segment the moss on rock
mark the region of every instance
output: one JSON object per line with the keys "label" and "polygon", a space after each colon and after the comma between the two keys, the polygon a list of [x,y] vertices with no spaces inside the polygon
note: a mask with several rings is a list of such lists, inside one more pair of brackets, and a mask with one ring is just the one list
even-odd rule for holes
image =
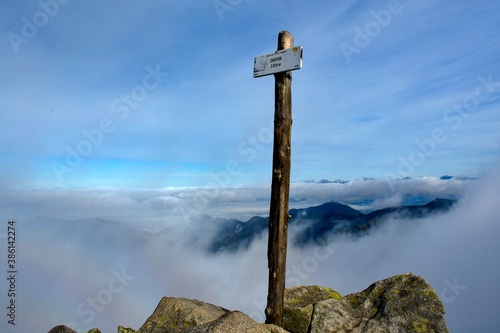
{"label": "moss on rock", "polygon": [[285,289],[285,303],[283,321],[283,328],[292,333],[306,333],[309,331],[314,305],[315,303],[329,299],[340,299],[342,296],[333,289],[319,286],[300,286]]}
{"label": "moss on rock", "polygon": [[230,311],[223,308],[196,300],[192,300],[183,298],[179,298],[163,297],[154,312],[137,332],[140,333],[180,333],[186,329],[202,325],[217,319]]}
{"label": "moss on rock", "polygon": [[[333,289],[317,286],[295,287],[286,289],[283,328],[273,325],[258,323],[242,312],[232,311],[196,300],[163,297],[154,312],[137,332],[138,333],[365,333],[399,333],[403,332],[426,333],[448,333],[444,315],[444,306],[432,286],[423,279],[410,273],[406,273],[373,283],[363,291],[343,297]],[[48,333],[75,333],[69,327],[57,326]],[[119,326],[118,333],[136,333],[133,329]],[[87,333],[100,333],[99,329],[93,329]]]}
{"label": "moss on rock", "polygon": [[245,314],[239,311],[234,311],[225,314],[218,319],[210,323],[186,330],[182,333],[289,333],[278,326],[262,324],[256,322],[251,318]]}
{"label": "moss on rock", "polygon": [[283,328],[292,333],[307,333],[309,328],[312,316],[313,310],[313,306],[314,305],[310,304],[304,307],[285,307],[283,315]]}
{"label": "moss on rock", "polygon": [[407,273],[376,282],[363,291],[348,295],[340,300],[329,300],[318,302],[315,306],[311,326],[311,333],[338,333],[343,332],[356,333],[360,332],[383,333],[416,332],[449,333],[444,318],[444,307],[435,291],[423,278]]}
{"label": "moss on rock", "polygon": [[285,294],[284,298],[285,306],[294,307],[303,307],[321,301],[329,299],[339,299],[343,297],[332,288],[323,287],[319,286],[299,286],[285,289]]}

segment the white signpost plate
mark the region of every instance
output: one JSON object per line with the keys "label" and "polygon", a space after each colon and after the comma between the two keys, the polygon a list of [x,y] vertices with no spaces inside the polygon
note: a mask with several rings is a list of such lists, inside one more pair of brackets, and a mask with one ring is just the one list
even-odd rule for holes
{"label": "white signpost plate", "polygon": [[254,78],[260,77],[286,71],[297,70],[302,67],[302,46],[297,46],[291,48],[255,57],[254,60]]}

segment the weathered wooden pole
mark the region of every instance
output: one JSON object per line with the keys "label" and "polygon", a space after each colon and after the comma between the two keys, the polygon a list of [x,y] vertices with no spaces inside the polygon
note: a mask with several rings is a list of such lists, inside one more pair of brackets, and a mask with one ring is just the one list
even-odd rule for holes
{"label": "weathered wooden pole", "polygon": [[[284,297],[286,264],[288,223],[289,213],[289,198],[291,155],[292,98],[291,93],[291,71],[275,73],[275,105],[273,163],[271,197],[269,221],[268,257],[269,279],[267,306],[265,310],[266,318],[266,323],[282,326],[283,319]],[[278,51],[294,47],[294,37],[287,31],[281,31],[278,37]]]}
{"label": "weathered wooden pole", "polygon": [[278,38],[278,47],[276,52],[263,55],[254,58],[254,78],[275,74],[275,101],[273,161],[271,199],[268,230],[269,228],[268,254],[269,282],[267,304],[265,311],[266,317],[266,323],[282,326],[283,322],[284,295],[286,267],[288,221],[288,209],[290,178],[291,154],[291,128],[292,122],[291,71],[300,69],[302,65],[302,46],[294,47],[294,37],[287,31],[280,31]]}

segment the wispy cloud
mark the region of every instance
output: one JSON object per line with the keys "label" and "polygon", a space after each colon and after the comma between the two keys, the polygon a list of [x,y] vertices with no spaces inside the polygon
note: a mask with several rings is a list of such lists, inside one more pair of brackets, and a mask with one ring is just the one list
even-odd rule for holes
{"label": "wispy cloud", "polygon": [[[131,189],[116,187],[69,188],[38,190],[2,190],[1,194],[3,211],[11,218],[26,220],[36,218],[61,218],[68,219],[96,217],[119,221],[143,230],[160,230],[172,225],[189,223],[192,217],[204,214],[227,218],[236,218],[245,221],[255,215],[267,216],[269,208],[270,188],[269,184],[237,186],[218,185],[212,180],[214,186],[198,187],[178,187],[155,189]],[[384,179],[353,180],[344,184],[332,183],[292,182],[290,193],[291,208],[302,208],[321,204],[330,201],[352,205],[359,209],[368,210],[383,208],[390,204],[398,205],[429,201],[435,198],[459,198],[474,181],[458,179],[444,180],[433,177],[393,180],[388,178]]]}
{"label": "wispy cloud", "polygon": [[[275,50],[278,31],[288,28],[304,48],[304,67],[293,74],[293,116],[291,209],[310,206],[333,200],[366,210],[442,197],[461,198],[459,205],[444,217],[422,221],[408,229],[408,224],[394,221],[372,235],[356,242],[336,238],[333,252],[290,248],[290,281],[331,286],[344,293],[360,290],[376,279],[409,270],[427,277],[446,301],[451,330],[476,331],[493,331],[495,303],[488,298],[499,277],[495,263],[498,210],[498,174],[482,175],[498,160],[500,83],[498,1],[361,1],[319,2],[277,1],[264,5],[254,1],[232,1],[222,17],[212,1],[195,1],[137,3],[57,1],[3,1],[0,5],[0,93],[0,220],[17,219],[20,225],[58,219],[75,222],[82,218],[115,220],[139,230],[156,231],[172,226],[189,226],[190,217],[200,214],[244,219],[268,215],[271,177],[274,82],[272,78],[252,79],[253,56]],[[78,243],[84,235],[68,232],[52,243],[37,239],[19,244],[25,265],[20,286],[29,297],[24,325],[40,322],[39,313],[46,313],[48,303],[61,306],[45,315],[44,330],[66,318],[80,325],[114,329],[118,323],[137,327],[151,313],[161,295],[199,298],[233,308],[239,308],[257,317],[261,316],[266,285],[265,237],[256,241],[245,255],[206,258],[181,247],[182,232],[176,237],[160,238],[138,251],[105,243],[95,252],[91,245]],[[89,297],[104,296],[115,271],[123,269],[136,278],[89,323],[76,310]],[[53,163],[66,163],[67,147],[77,150],[80,146],[82,160],[59,180]],[[156,88],[141,96],[148,65],[167,74]],[[113,103],[134,94],[128,114],[113,111]],[[485,304],[481,324],[470,319],[470,304]],[[115,127],[101,139],[93,130],[102,128],[102,119],[111,119]],[[346,184],[305,182],[304,179],[352,179]],[[358,48],[348,61],[340,46],[344,41]],[[436,178],[445,174],[481,178],[477,180]],[[91,153],[84,141],[92,142],[84,133],[95,133]],[[134,304],[134,314],[124,319],[122,313],[131,313],[128,304]],[[13,48],[11,33],[21,36]],[[20,228],[21,239],[33,231]]]}
{"label": "wispy cloud", "polygon": [[[244,311],[262,322],[267,287],[266,234],[254,241],[247,251],[209,257],[200,249],[212,225],[197,229],[192,225],[181,224],[155,236],[121,224],[97,219],[60,220],[38,217],[28,222],[24,217],[18,221],[19,243],[19,259],[23,273],[18,287],[24,289],[19,298],[27,315],[19,324],[25,331],[40,326],[46,331],[58,324],[70,324],[84,332],[94,326],[107,331],[123,325],[139,328],[163,296],[189,297]],[[497,169],[472,184],[449,213],[418,220],[403,220],[391,219],[367,236],[356,240],[333,235],[328,246],[321,248],[314,246],[299,248],[289,244],[287,281],[289,285],[322,285],[332,287],[344,295],[364,289],[376,280],[409,271],[428,279],[445,304],[450,331],[460,329],[465,332],[492,331],[496,325],[496,301],[490,297],[495,291],[500,272],[497,264],[498,243],[496,239],[500,214],[497,203],[500,198],[497,189],[499,175]],[[108,205],[107,211],[119,210],[122,217],[131,216],[141,222],[150,223],[136,211],[148,207],[150,216],[155,217],[155,210],[171,209],[179,199],[192,200],[199,192],[187,189],[177,192],[173,189],[134,191],[102,189],[59,193],[58,204],[51,204],[56,198],[46,201],[45,214],[50,210],[64,218],[69,217],[68,203],[79,202],[80,209],[101,214],[101,206]],[[335,192],[334,185],[347,186],[345,191],[355,196],[370,188],[381,187],[381,183],[366,181],[348,185],[307,183],[310,194],[316,191]],[[413,181],[401,186],[400,190],[413,188],[412,193],[421,195],[428,188],[440,188],[438,179]],[[247,200],[253,202],[262,189],[241,189],[245,195],[233,196],[230,190],[224,193],[224,202]],[[39,202],[33,213],[42,209],[41,198],[47,198],[47,193],[37,192],[23,198],[25,212]],[[449,182],[438,191],[453,192],[464,184]],[[481,312],[481,319],[465,316],[473,309]],[[11,205],[20,198],[14,196],[6,204]],[[301,231],[292,227],[290,237]]]}
{"label": "wispy cloud", "polygon": [[[496,3],[488,0],[479,6],[470,0],[462,3],[399,1],[401,9],[384,27],[375,18],[389,10],[388,3],[375,2],[298,4],[271,4],[268,12],[258,3],[243,2],[226,13],[221,21],[212,3],[186,1],[173,4],[150,3],[121,5],[95,2],[83,5],[71,0],[59,9],[28,43],[20,45],[18,54],[13,51],[8,38],[2,39],[2,90],[4,97],[0,104],[2,160],[18,154],[18,177],[11,169],[2,167],[2,174],[10,174],[3,181],[19,187],[61,186],[50,168],[51,162],[64,157],[66,146],[78,143],[80,131],[91,128],[103,118],[112,116],[111,103],[140,83],[145,67],[157,64],[170,75],[89,158],[66,184],[70,186],[113,185],[117,183],[95,175],[107,160],[114,159],[115,167],[107,173],[137,179],[133,186],[141,186],[142,169],[155,169],[156,181],[162,185],[206,185],[203,177],[161,178],[162,171],[179,170],[195,165],[206,175],[223,169],[228,161],[240,158],[238,144],[267,126],[273,115],[273,83],[271,78],[255,80],[252,76],[253,56],[274,50],[278,31],[286,27],[295,34],[296,44],[304,45],[304,67],[294,74],[294,128],[293,133],[294,179],[380,177],[397,168],[398,156],[410,154],[414,140],[427,136],[431,129],[442,126],[442,112],[472,93],[479,76],[499,78],[500,72],[496,59],[499,38],[496,27]],[[457,131],[447,144],[458,150],[445,150],[421,166],[414,176],[460,173],[476,169],[481,162],[487,161],[493,150],[483,145],[483,135],[499,139],[489,125],[497,120],[498,93],[464,122],[475,129]],[[36,3],[2,4],[2,34],[22,33],[24,21],[43,9]],[[247,177],[233,178],[234,184],[267,182],[271,156],[269,143],[245,169]],[[347,67],[339,44],[353,43],[357,29],[364,29],[378,23],[380,30]],[[285,12],[278,18],[274,17],[273,7]],[[163,168],[151,167],[158,161],[165,163]],[[37,177],[28,177],[33,169],[39,170]]]}

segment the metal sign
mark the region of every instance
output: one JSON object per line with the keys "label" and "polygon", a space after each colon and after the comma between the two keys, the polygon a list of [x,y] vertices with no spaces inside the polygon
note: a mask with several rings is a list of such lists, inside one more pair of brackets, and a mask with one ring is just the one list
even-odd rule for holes
{"label": "metal sign", "polygon": [[302,46],[297,46],[291,48],[255,57],[254,60],[254,78],[260,77],[277,73],[294,70],[299,70],[302,66]]}

